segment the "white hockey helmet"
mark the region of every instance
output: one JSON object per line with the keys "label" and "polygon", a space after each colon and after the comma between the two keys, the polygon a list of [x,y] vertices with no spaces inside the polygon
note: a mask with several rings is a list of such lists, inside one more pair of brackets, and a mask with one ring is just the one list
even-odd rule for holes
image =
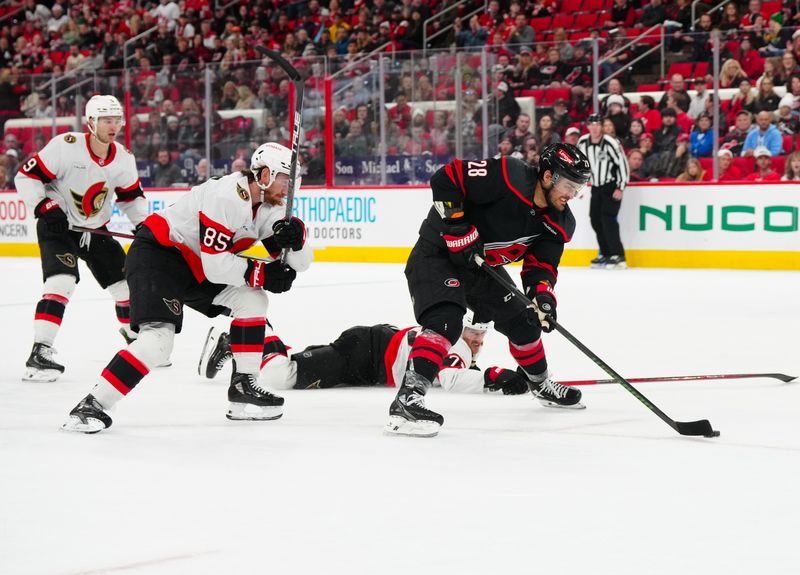
{"label": "white hockey helmet", "polygon": [[91,133],[94,134],[95,130],[89,122],[90,119],[94,119],[96,125],[97,120],[102,117],[121,117],[123,127],[125,124],[123,106],[116,97],[109,95],[95,95],[90,98],[86,104],[85,111],[86,122]]}
{"label": "white hockey helmet", "polygon": [[[280,172],[290,177],[291,163],[291,151],[286,147],[280,144],[272,142],[268,142],[263,144],[256,149],[251,158],[250,169],[254,176],[259,187],[264,190],[270,187]],[[260,182],[260,173],[262,169],[269,169],[269,179],[266,185]]]}
{"label": "white hockey helmet", "polygon": [[490,323],[482,323],[474,321],[474,314],[472,310],[468,310],[464,316],[463,321],[463,326],[466,330],[468,328],[480,332],[487,332],[490,327]]}

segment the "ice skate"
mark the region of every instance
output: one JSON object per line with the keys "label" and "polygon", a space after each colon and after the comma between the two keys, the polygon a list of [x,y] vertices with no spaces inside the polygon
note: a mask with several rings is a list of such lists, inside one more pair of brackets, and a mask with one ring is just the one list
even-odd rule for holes
{"label": "ice skate", "polygon": [[424,402],[425,393],[427,387],[423,378],[412,371],[408,371],[396,397],[389,408],[389,422],[383,430],[388,434],[419,437],[435,437],[443,424],[443,416],[426,408]]}
{"label": "ice skate", "polygon": [[255,376],[251,374],[237,373],[233,372],[228,393],[229,407],[226,417],[231,420],[272,420],[280,418],[283,414],[284,399],[271,393],[263,388],[259,387]]}
{"label": "ice skate", "polygon": [[70,412],[68,420],[62,425],[61,429],[65,431],[78,432],[89,434],[93,434],[108,428],[112,425],[112,419],[103,409],[99,402],[95,399],[93,395],[89,394]]}
{"label": "ice skate", "polygon": [[204,345],[198,365],[198,374],[213,379],[217,374],[224,367],[225,363],[233,358],[231,350],[230,337],[228,333],[212,326],[209,331]]}
{"label": "ice skate", "polygon": [[627,264],[625,258],[620,256],[615,255],[608,258],[607,265],[606,263],[605,269],[614,270],[618,270],[627,269]]}
{"label": "ice skate", "polygon": [[[127,345],[131,345],[138,338],[138,334],[131,329],[131,327],[123,326],[119,328],[119,332],[125,340]],[[172,365],[171,359],[167,359],[166,361],[156,366],[156,368],[160,368],[171,367]]]}
{"label": "ice skate", "polygon": [[582,395],[581,391],[576,388],[557,383],[550,375],[549,369],[539,377],[527,375],[520,367],[517,371],[527,377],[529,387],[534,397],[538,399],[543,406],[548,407],[574,409],[585,409],[585,405],[580,402]]}
{"label": "ice skate", "polygon": [[25,374],[22,378],[23,381],[48,382],[55,382],[65,370],[64,366],[54,361],[53,357],[55,349],[43,343],[34,343],[31,353],[26,363],[26,370]]}
{"label": "ice skate", "polygon": [[590,267],[594,269],[603,269],[607,266],[608,259],[601,255],[591,260]]}

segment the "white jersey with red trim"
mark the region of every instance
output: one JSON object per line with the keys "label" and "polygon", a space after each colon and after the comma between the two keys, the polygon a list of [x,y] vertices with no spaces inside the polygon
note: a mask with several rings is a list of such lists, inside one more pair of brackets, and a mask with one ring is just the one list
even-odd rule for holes
{"label": "white jersey with red trim", "polygon": [[20,195],[32,211],[45,197],[54,200],[66,214],[70,224],[90,228],[100,228],[111,219],[114,196],[120,208],[134,225],[141,223],[147,215],[147,205],[140,183],[134,155],[123,146],[114,142],[110,143],[108,156],[102,159],[93,153],[89,144],[89,133],[69,132],[55,137],[37,154],[21,167],[15,179],[15,185]]}
{"label": "white jersey with red trim", "polygon": [[[246,260],[235,255],[253,245],[257,241],[273,236],[272,225],[285,216],[285,206],[262,203],[253,209],[247,176],[238,172],[218,178],[214,178],[194,187],[174,204],[162,211],[151,215],[145,223],[162,245],[173,245],[179,248],[198,281],[208,280],[213,283],[235,286],[245,286]],[[287,262],[295,271],[305,271],[312,261],[312,249],[305,245],[301,251],[289,251]]]}
{"label": "white jersey with red trim", "polygon": [[[470,369],[476,363],[477,355],[473,356],[472,352],[462,337],[453,345],[444,361],[438,376],[432,384],[436,387],[441,387],[448,392],[471,393],[481,393],[484,389],[484,379],[482,370]],[[412,344],[406,335],[400,338],[400,345],[394,348],[390,345],[387,350],[386,365],[391,365],[391,378],[387,372],[387,379],[397,385],[402,381],[405,373]],[[421,327],[415,327],[409,330],[400,330],[406,333],[410,332],[417,333],[421,331]]]}

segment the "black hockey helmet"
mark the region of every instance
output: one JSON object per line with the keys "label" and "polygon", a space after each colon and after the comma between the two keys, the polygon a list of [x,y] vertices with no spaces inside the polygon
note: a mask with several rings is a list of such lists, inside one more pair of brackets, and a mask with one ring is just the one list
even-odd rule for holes
{"label": "black hockey helmet", "polygon": [[539,179],[542,179],[545,171],[550,171],[554,177],[554,183],[560,177],[574,182],[580,186],[587,185],[591,176],[591,170],[588,159],[585,154],[574,145],[562,143],[548,145],[541,153],[539,163]]}
{"label": "black hockey helmet", "polygon": [[590,115],[589,115],[587,119],[587,125],[590,124],[595,123],[602,124],[603,120],[602,116],[600,114],[594,113]]}

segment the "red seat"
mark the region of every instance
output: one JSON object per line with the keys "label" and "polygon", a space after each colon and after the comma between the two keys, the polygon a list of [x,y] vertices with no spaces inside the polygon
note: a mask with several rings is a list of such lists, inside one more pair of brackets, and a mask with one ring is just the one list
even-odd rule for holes
{"label": "red seat", "polygon": [[727,113],[729,111],[731,104],[731,100],[720,100],[720,109],[723,113]]}
{"label": "red seat", "polygon": [[556,100],[560,98],[569,101],[571,89],[567,88],[551,89],[553,88],[544,90],[544,92],[541,104],[537,100],[537,104],[545,106],[552,106]]}
{"label": "red seat", "polygon": [[574,14],[583,10],[583,6],[584,2],[581,0],[563,0],[563,1],[560,7],[560,11],[566,13]]}
{"label": "red seat", "polygon": [[653,84],[647,83],[645,84],[638,84],[637,88],[637,92],[649,92],[660,91],[660,85],[656,83]]}
{"label": "red seat", "polygon": [[783,155],[781,156],[777,156],[772,158],[772,167],[779,175],[783,176],[786,166],[787,156]]}
{"label": "red seat", "polygon": [[751,156],[749,157],[734,157],[732,165],[736,166],[743,178],[753,172],[755,167],[755,158]]}
{"label": "red seat", "polygon": [[553,18],[551,27],[554,29],[560,28],[571,29],[573,28],[574,15],[570,13],[571,14],[556,14]]}
{"label": "red seat", "polygon": [[578,14],[575,18],[573,26],[574,29],[584,31],[598,26],[598,14],[594,13],[589,13],[587,14]]}
{"label": "red seat", "polygon": [[713,172],[713,159],[710,157],[700,157],[699,160],[701,166],[706,172],[707,176],[709,172]]}
{"label": "red seat", "polygon": [[784,154],[788,154],[792,152],[794,140],[794,136],[790,135],[783,135],[783,143],[782,150]]}
{"label": "red seat", "polygon": [[761,12],[768,21],[773,14],[782,10],[782,1],[772,1],[768,2],[763,2]]}
{"label": "red seat", "polygon": [[549,16],[547,17],[531,18],[530,23],[531,27],[537,32],[543,32],[549,28],[552,19]]}
{"label": "red seat", "polygon": [[599,12],[603,10],[606,6],[604,5],[606,4],[605,0],[586,0],[583,4],[583,11],[588,12]]}
{"label": "red seat", "polygon": [[520,97],[534,97],[536,105],[541,105],[544,95],[545,90],[541,89],[525,89],[521,90]]}
{"label": "red seat", "polygon": [[694,71],[694,78],[701,79],[705,77],[708,72],[709,66],[708,62],[699,62],[695,64]]}
{"label": "red seat", "polygon": [[666,77],[671,78],[675,74],[679,74],[686,78],[692,77],[693,63],[689,62],[673,62],[669,67]]}

